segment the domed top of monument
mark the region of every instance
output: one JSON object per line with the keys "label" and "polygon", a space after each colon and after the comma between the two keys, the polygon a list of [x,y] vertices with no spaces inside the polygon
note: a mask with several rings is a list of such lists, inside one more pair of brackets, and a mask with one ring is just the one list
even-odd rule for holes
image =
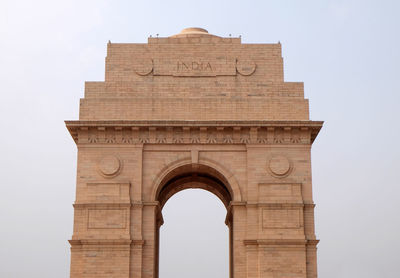
{"label": "domed top of monument", "polygon": [[190,37],[197,37],[206,36],[219,37],[208,33],[209,32],[205,29],[197,27],[190,27],[182,30],[180,33],[170,36],[171,38]]}

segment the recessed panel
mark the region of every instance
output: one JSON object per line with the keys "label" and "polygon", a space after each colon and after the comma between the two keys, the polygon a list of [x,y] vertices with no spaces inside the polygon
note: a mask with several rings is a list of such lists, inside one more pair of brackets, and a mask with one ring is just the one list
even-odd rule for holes
{"label": "recessed panel", "polygon": [[88,218],[88,229],[124,229],[126,226],[126,210],[122,209],[89,209]]}
{"label": "recessed panel", "polygon": [[264,209],[263,212],[263,229],[286,228],[300,228],[300,209]]}

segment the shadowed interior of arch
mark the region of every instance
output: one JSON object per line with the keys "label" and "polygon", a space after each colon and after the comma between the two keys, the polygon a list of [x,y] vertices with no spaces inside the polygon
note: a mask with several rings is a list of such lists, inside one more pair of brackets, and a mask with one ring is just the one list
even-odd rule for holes
{"label": "shadowed interior of arch", "polygon": [[178,192],[187,189],[202,189],[211,192],[222,201],[226,209],[225,223],[229,229],[229,273],[232,273],[232,254],[233,250],[232,239],[232,217],[230,204],[233,199],[232,191],[226,178],[216,170],[208,166],[197,164],[190,164],[178,167],[170,171],[163,179],[158,188],[156,196],[160,206],[157,215],[157,228],[156,242],[157,246],[156,251],[156,272],[158,275],[159,269],[159,246],[160,226],[163,225],[164,221],[162,214],[162,210],[167,201]]}
{"label": "shadowed interior of arch", "polygon": [[209,191],[213,193],[224,203],[225,207],[229,207],[229,202],[232,201],[230,193],[224,184],[218,179],[208,174],[199,172],[188,172],[175,177],[168,181],[168,182],[160,191],[158,197],[160,204],[161,208],[164,206],[168,199],[176,193],[182,190],[190,188],[196,188],[203,189]]}
{"label": "shadowed interior of arch", "polygon": [[226,208],[233,199],[233,193],[226,178],[216,170],[208,166],[199,164],[188,164],[176,168],[172,170],[164,177],[159,186],[156,195],[161,207],[161,209],[169,198],[176,193],[182,190],[190,188],[199,188],[207,190],[215,194],[224,204]]}

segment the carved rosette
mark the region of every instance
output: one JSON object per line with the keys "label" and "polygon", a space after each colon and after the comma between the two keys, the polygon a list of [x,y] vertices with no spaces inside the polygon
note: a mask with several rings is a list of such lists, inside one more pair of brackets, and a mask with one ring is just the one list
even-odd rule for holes
{"label": "carved rosette", "polygon": [[238,73],[244,76],[248,76],[253,74],[254,73],[256,69],[256,65],[255,62],[249,59],[237,59],[236,64],[236,69]]}
{"label": "carved rosette", "polygon": [[122,164],[120,160],[117,156],[113,155],[107,155],[103,157],[98,161],[98,170],[101,175],[105,177],[110,178],[117,176],[120,172],[122,167]]}
{"label": "carved rosette", "polygon": [[153,70],[153,60],[150,58],[143,58],[139,59],[136,59],[134,62],[134,69],[137,74],[143,76],[149,75]]}
{"label": "carved rosette", "polygon": [[267,165],[267,169],[271,174],[272,175],[276,177],[281,178],[287,177],[290,173],[292,169],[292,164],[290,160],[285,156],[280,154],[276,155],[274,155],[268,159]]}

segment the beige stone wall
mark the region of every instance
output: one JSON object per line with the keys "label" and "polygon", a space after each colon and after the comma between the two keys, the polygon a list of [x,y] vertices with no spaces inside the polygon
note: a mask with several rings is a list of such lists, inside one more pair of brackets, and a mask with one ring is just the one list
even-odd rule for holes
{"label": "beige stone wall", "polygon": [[218,120],[308,120],[308,101],[303,98],[303,83],[283,82],[283,63],[280,44],[242,44],[238,38],[203,37],[199,38],[193,37],[169,38],[150,38],[148,44],[108,44],[105,82],[87,82],[85,88],[85,98],[81,100],[80,113],[81,120]]}
{"label": "beige stone wall", "polygon": [[239,38],[221,38],[196,29],[167,38],[150,38],[148,44],[108,44],[105,82],[86,82],[85,98],[81,99],[79,121],[68,121],[67,126],[78,147],[78,164],[74,221],[74,230],[71,242],[71,277],[158,277],[158,228],[163,224],[161,207],[171,195],[185,188],[194,187],[210,190],[222,200],[227,209],[227,224],[231,231],[231,277],[316,277],[316,240],[314,230],[314,207],[312,194],[310,148],[323,123],[309,120],[308,102],[303,96],[303,83],[284,83],[281,44],[242,44]]}

